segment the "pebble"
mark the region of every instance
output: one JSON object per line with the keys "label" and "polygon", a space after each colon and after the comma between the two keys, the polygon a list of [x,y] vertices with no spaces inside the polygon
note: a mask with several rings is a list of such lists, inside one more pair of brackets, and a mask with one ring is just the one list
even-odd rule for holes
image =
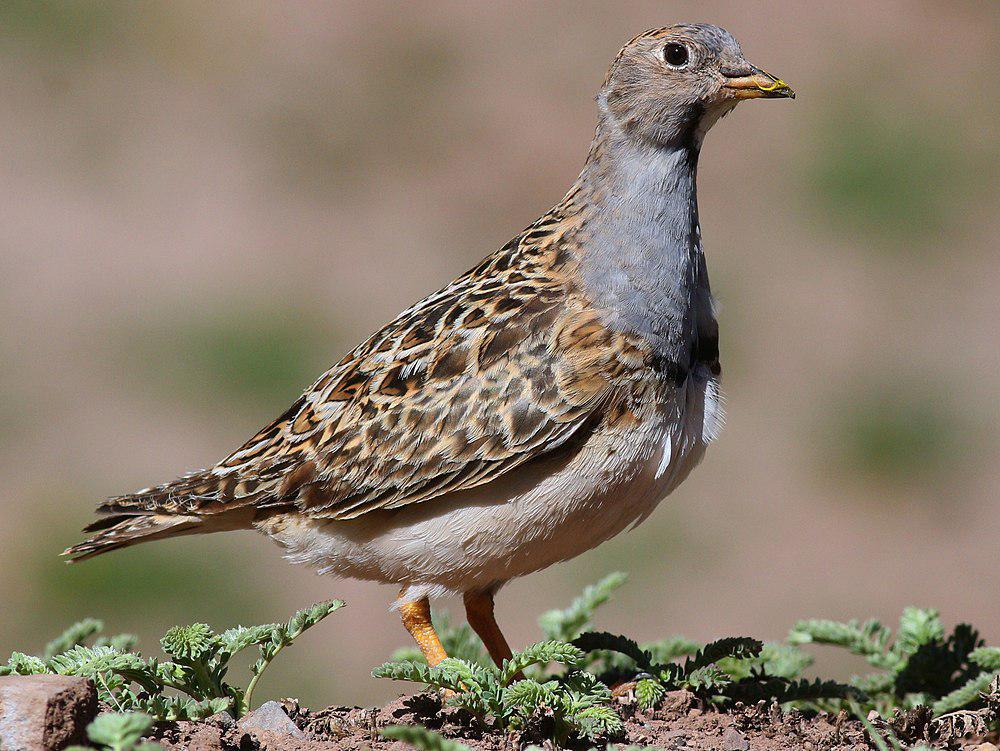
{"label": "pebble", "polygon": [[734,728],[728,728],[724,734],[723,739],[723,747],[724,751],[748,751],[750,747],[749,743],[743,734]]}
{"label": "pebble", "polygon": [[205,720],[205,722],[220,728],[225,729],[231,727],[236,722],[232,715],[227,711],[224,710],[212,715]]}
{"label": "pebble", "polygon": [[265,732],[301,738],[305,737],[303,731],[294,724],[280,704],[270,700],[239,720],[237,724],[241,731],[253,733]]}

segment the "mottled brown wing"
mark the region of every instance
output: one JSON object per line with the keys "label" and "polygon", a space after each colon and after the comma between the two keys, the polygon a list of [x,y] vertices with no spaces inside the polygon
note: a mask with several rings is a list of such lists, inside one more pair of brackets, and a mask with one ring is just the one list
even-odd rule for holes
{"label": "mottled brown wing", "polygon": [[527,461],[561,446],[609,401],[613,375],[621,370],[624,353],[613,337],[566,287],[549,262],[556,252],[538,240],[547,235],[536,228],[531,247],[505,247],[478,267],[407,311],[330,370],[292,408],[217,467],[214,474],[233,477],[233,501],[252,496],[257,507],[294,506],[313,516],[350,519],[375,509],[393,509],[489,482]]}
{"label": "mottled brown wing", "polygon": [[643,364],[647,354],[641,346],[609,331],[572,287],[578,214],[556,208],[467,274],[410,308],[325,373],[291,408],[215,467],[139,493],[107,500],[98,510],[114,514],[149,513],[211,515],[243,509],[295,508],[319,517],[350,519],[376,509],[393,509],[485,483],[564,444],[612,402],[617,382]]}
{"label": "mottled brown wing", "polygon": [[[286,505],[292,495],[295,505],[313,515],[349,520],[374,509],[392,509],[489,482],[524,462],[557,448],[579,430],[607,396],[606,382],[575,383],[572,369],[551,354],[552,330],[534,330],[531,315],[522,322],[510,321],[478,335],[453,336],[452,352],[425,362],[400,364],[394,360],[366,375],[358,394],[345,405],[331,408],[329,400],[304,404],[289,422],[280,457],[294,457],[295,467],[277,465],[286,481],[271,503]],[[452,369],[462,358],[468,362],[460,373],[437,371],[434,365]],[[296,423],[305,430],[303,451],[297,443]]]}

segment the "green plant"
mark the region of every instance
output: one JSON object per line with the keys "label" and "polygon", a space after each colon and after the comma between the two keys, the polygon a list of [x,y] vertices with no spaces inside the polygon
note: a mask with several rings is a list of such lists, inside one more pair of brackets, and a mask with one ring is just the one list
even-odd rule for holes
{"label": "green plant", "polygon": [[[585,651],[610,651],[622,655],[634,666],[636,699],[641,708],[651,708],[660,703],[668,691],[686,689],[708,702],[721,703],[738,700],[748,703],[763,700],[775,700],[781,703],[806,702],[844,698],[851,693],[850,687],[831,681],[809,681],[797,677],[801,669],[809,664],[808,660],[781,646],[771,646],[765,656],[763,643],[747,637],[729,637],[706,644],[681,663],[659,660],[651,650],[644,649],[627,637],[601,632],[581,634],[573,643]],[[686,651],[689,645],[682,641],[677,644]],[[676,656],[668,650],[662,650],[670,658]]]}
{"label": "green plant", "polygon": [[[550,726],[545,734],[561,743],[574,736],[591,741],[619,738],[623,731],[622,720],[610,705],[612,691],[594,675],[578,668],[585,656],[582,650],[566,642],[550,640],[534,644],[515,654],[500,667],[479,664],[456,658],[449,658],[432,667],[416,662],[389,662],[375,669],[372,674],[376,677],[412,681],[455,693],[447,700],[450,704],[466,709],[482,727],[505,731],[526,731],[532,723],[543,721]],[[568,668],[564,675],[532,678],[518,678],[529,667],[543,668],[552,663],[560,663]]]}
{"label": "green plant", "polygon": [[93,743],[94,747],[70,746],[66,751],[92,751],[95,746],[100,751],[155,751],[162,748],[158,743],[140,743],[140,738],[152,729],[154,722],[150,716],[140,713],[106,713],[99,716],[86,727],[88,739]]}
{"label": "green plant", "polygon": [[[200,719],[221,711],[229,711],[239,718],[250,710],[255,689],[263,672],[281,651],[308,629],[342,606],[342,601],[332,600],[299,611],[285,624],[267,624],[251,627],[238,626],[217,634],[204,623],[171,627],[160,640],[160,646],[170,659],[147,658],[134,651],[135,639],[127,634],[106,638],[97,636],[103,625],[98,621],[88,619],[73,625],[47,646],[45,656],[40,658],[14,652],[5,666],[0,666],[0,675],[49,673],[86,676],[95,681],[101,699],[120,711],[144,712],[159,719]],[[251,678],[244,690],[225,681],[230,661],[236,654],[255,645],[259,657],[250,667]],[[96,635],[96,640],[91,647],[84,643]],[[165,693],[169,688],[175,695]]]}
{"label": "green plant", "polygon": [[440,734],[421,726],[396,725],[383,728],[379,731],[381,735],[389,739],[401,741],[410,745],[420,751],[471,751],[468,746],[459,742],[447,739]]}
{"label": "green plant", "polygon": [[982,694],[1000,671],[1000,648],[985,647],[976,630],[967,624],[959,624],[947,636],[937,610],[909,607],[903,611],[894,640],[890,629],[876,620],[840,622],[828,620],[801,621],[794,625],[788,637],[789,644],[819,643],[839,646],[865,658],[878,671],[852,680],[852,684],[867,695],[873,708],[884,714],[896,708],[908,709],[922,704],[930,705],[937,715],[956,710],[982,705]]}
{"label": "green plant", "polygon": [[[586,633],[592,626],[595,612],[626,580],[625,574],[615,573],[588,587],[565,609],[548,611],[539,618],[540,629],[549,641],[572,642],[585,653],[571,667],[597,677],[603,686],[632,685],[641,708],[655,707],[669,690],[688,689],[709,703],[775,701],[792,706],[838,711],[849,708],[848,700],[884,714],[926,703],[936,715],[983,706],[992,679],[1000,673],[1000,648],[984,646],[971,626],[961,625],[946,637],[937,611],[906,608],[894,641],[890,630],[876,621],[840,623],[826,620],[801,621],[794,625],[785,643],[760,643],[753,639],[729,638],[705,645],[677,636],[639,645],[626,637],[603,633]],[[801,646],[811,642],[839,645],[867,658],[880,672],[852,680],[849,684],[802,677],[814,660]],[[445,616],[435,616],[448,654],[488,671],[492,665],[476,635],[466,625],[451,626]],[[536,666],[523,672],[539,686],[566,678]],[[416,649],[404,649],[393,655],[398,660],[426,664]],[[537,694],[539,690],[524,686],[517,690]],[[412,680],[425,680],[414,673]]]}
{"label": "green plant", "polygon": [[95,637],[95,646],[110,646],[122,651],[128,651],[134,648],[137,642],[137,636],[130,634],[120,634],[112,636],[104,636],[100,634],[104,627],[103,621],[91,618],[86,618],[69,627],[61,634],[46,645],[44,652],[44,658],[50,659],[86,642],[90,637]]}
{"label": "green plant", "polygon": [[[612,653],[584,653],[567,643],[592,626],[595,610],[610,600],[614,591],[627,581],[627,574],[615,572],[588,586],[566,608],[547,611],[537,619],[545,640],[514,655],[513,673],[496,668],[479,639],[467,624],[452,625],[447,613],[435,613],[434,618],[443,646],[451,658],[430,669],[417,648],[405,647],[395,651],[390,662],[373,671],[374,676],[417,682],[456,692],[450,703],[467,708],[481,724],[488,724],[488,717],[501,729],[521,730],[541,714],[546,714],[554,736],[564,738],[574,735],[589,739],[618,737],[622,728],[621,719],[609,705],[611,690],[588,669],[593,665],[606,665],[615,662]],[[549,663],[561,663],[570,669],[562,675],[549,675]],[[518,670],[527,677],[522,680],[512,680]]]}
{"label": "green plant", "polygon": [[[574,661],[571,669],[595,676],[603,687],[633,682],[639,706],[648,709],[658,704],[669,690],[685,688],[712,702],[775,700],[786,703],[813,704],[842,698],[852,693],[851,688],[831,681],[801,680],[801,672],[812,663],[812,657],[794,645],[761,642],[743,638],[724,639],[705,646],[679,635],[640,645],[626,637],[591,632],[596,609],[610,600],[615,590],[625,583],[627,576],[616,571],[588,587],[566,608],[547,611],[538,620],[545,639],[555,642],[572,642],[583,651]],[[468,626],[451,626],[446,615],[435,616],[447,654],[489,671],[493,665],[478,639]],[[555,687],[572,675],[551,675],[544,667],[528,666],[523,673],[539,687],[555,681]],[[392,674],[384,666],[377,671],[384,677],[397,677],[446,688],[451,686],[432,682],[429,675],[407,668]],[[426,665],[418,650],[407,648],[395,652],[393,660]],[[533,697],[542,706],[544,691],[525,685],[517,690]],[[689,658],[682,664],[673,663],[680,658]],[[554,702],[553,697],[546,695],[544,701]]]}
{"label": "green plant", "polygon": [[547,611],[538,618],[538,624],[546,639],[552,640],[571,641],[592,628],[595,610],[609,601],[615,591],[627,581],[628,575],[622,572],[613,572],[594,584],[586,586],[580,595],[574,599],[567,608]]}

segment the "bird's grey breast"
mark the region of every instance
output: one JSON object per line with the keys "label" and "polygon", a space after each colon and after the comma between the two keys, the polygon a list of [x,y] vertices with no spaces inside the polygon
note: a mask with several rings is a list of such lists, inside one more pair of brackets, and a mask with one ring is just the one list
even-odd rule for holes
{"label": "bird's grey breast", "polygon": [[581,264],[584,286],[596,306],[605,313],[608,326],[641,336],[648,341],[656,359],[683,378],[698,361],[717,362],[717,334],[706,265],[702,250],[695,187],[695,156],[683,148],[671,151],[655,150],[622,153],[608,176],[599,209],[587,225],[584,242],[588,245]]}

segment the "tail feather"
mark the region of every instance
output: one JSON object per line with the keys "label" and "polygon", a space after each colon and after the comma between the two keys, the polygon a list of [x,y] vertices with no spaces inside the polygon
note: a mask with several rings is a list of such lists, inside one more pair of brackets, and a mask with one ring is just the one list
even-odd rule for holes
{"label": "tail feather", "polygon": [[109,498],[98,507],[98,513],[119,513],[128,514],[161,512],[176,513],[209,511],[212,505],[225,499],[227,487],[234,483],[230,477],[213,475],[210,471],[200,470],[183,476],[168,483],[144,489],[125,495]]}
{"label": "tail feather", "polygon": [[255,512],[250,504],[256,494],[243,492],[248,488],[231,475],[216,475],[209,471],[199,471],[166,484],[141,490],[133,494],[110,498],[99,506],[97,512],[103,516],[86,527],[83,532],[96,533],[86,540],[67,549],[63,554],[73,562],[143,542],[175,536],[245,528],[251,525]]}
{"label": "tail feather", "polygon": [[183,516],[160,514],[141,514],[137,515],[115,514],[101,519],[85,528],[85,532],[98,532],[90,538],[65,550],[63,555],[68,556],[71,563],[135,544],[165,537],[195,533],[202,524],[202,519],[196,516]]}

